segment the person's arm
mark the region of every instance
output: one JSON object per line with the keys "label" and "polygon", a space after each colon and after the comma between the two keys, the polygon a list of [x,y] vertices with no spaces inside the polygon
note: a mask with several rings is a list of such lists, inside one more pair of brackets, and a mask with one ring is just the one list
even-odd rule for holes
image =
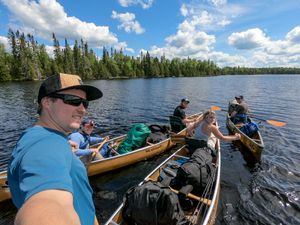
{"label": "person's arm", "polygon": [[187,132],[189,136],[193,136],[194,135],[194,131],[198,125],[202,122],[203,118],[203,114],[202,114],[193,120],[195,121],[187,125]]}
{"label": "person's arm", "polygon": [[83,156],[92,154],[94,151],[91,149],[78,149],[74,150],[75,155],[79,156]]}
{"label": "person's arm", "polygon": [[99,225],[98,221],[96,216],[95,215],[94,224],[95,225]]}
{"label": "person's arm", "polygon": [[109,140],[109,136],[106,136],[102,138],[103,137],[100,137],[90,136],[89,144],[91,145],[95,145],[100,143],[104,141],[108,141]]}
{"label": "person's arm", "polygon": [[216,137],[221,140],[226,141],[230,141],[239,140],[240,138],[240,134],[236,133],[235,135],[223,135],[215,125],[211,125],[210,127],[211,131],[215,136]]}
{"label": "person's arm", "polygon": [[61,225],[70,225],[68,224],[76,225],[80,225],[80,220],[73,206],[73,196],[70,192],[59,190],[47,190],[38,193],[32,196],[28,199],[17,213],[15,221],[15,225],[48,225],[52,224]]}
{"label": "person's arm", "polygon": [[230,115],[231,118],[234,118],[237,113],[237,111],[233,111]]}
{"label": "person's arm", "polygon": [[89,143],[90,145],[94,145],[100,143],[105,139],[101,137],[90,136]]}
{"label": "person's arm", "polygon": [[71,140],[68,140],[69,144],[70,143],[72,151],[75,152],[78,148],[78,144],[75,142]]}

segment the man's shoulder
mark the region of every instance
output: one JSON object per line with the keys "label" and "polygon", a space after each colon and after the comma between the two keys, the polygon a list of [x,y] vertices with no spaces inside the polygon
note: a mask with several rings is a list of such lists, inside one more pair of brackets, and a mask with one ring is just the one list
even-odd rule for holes
{"label": "man's shoulder", "polygon": [[15,147],[17,150],[17,152],[25,150],[25,152],[29,152],[29,149],[33,149],[38,148],[46,149],[54,146],[55,145],[65,145],[66,141],[66,137],[61,133],[52,129],[50,129],[38,126],[36,126],[27,129],[23,132],[17,143]]}

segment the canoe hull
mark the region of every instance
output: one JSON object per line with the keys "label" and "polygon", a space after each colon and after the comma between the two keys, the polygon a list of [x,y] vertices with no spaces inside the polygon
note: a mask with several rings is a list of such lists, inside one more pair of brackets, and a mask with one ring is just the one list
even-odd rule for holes
{"label": "canoe hull", "polygon": [[[163,141],[153,145],[144,147],[140,149],[124,154],[119,155],[112,157],[103,159],[96,161],[91,162],[91,163],[88,168],[88,175],[91,176],[99,174],[117,169],[145,160],[160,154],[164,152],[169,149],[175,145],[176,144],[172,142],[170,138],[163,140]],[[186,130],[184,130],[179,133],[183,135],[185,135],[186,134]]]}
{"label": "canoe hull", "polygon": [[252,138],[249,137],[241,131],[239,129],[231,120],[229,116],[228,114],[227,118],[226,123],[228,129],[233,133],[239,133],[241,136],[240,142],[250,151],[257,161],[259,161],[261,157],[261,154],[264,148],[264,145],[262,137],[260,132],[258,131],[254,134]]}

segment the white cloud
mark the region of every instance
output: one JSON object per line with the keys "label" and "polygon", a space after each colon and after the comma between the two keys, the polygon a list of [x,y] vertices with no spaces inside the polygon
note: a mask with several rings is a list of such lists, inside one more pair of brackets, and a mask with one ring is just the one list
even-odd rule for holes
{"label": "white cloud", "polygon": [[239,32],[233,33],[228,37],[228,44],[238,49],[252,49],[264,46],[269,40],[261,29],[257,28],[253,28],[243,32]]}
{"label": "white cloud", "polygon": [[189,11],[185,4],[183,4],[180,9],[181,15],[185,16],[184,17],[188,16],[189,12]]}
{"label": "white cloud", "polygon": [[135,52],[134,49],[130,48],[128,48],[127,44],[124,42],[120,42],[116,45],[115,46],[116,51],[117,50],[121,50],[122,48],[123,52],[125,49],[127,52],[134,53]]}
{"label": "white cloud", "polygon": [[149,52],[152,56],[156,56],[160,57],[160,56],[164,55],[168,58],[172,58],[176,57],[183,58],[189,57],[201,59],[204,59],[206,54],[211,50],[211,45],[215,42],[215,38],[213,35],[209,35],[204,32],[194,30],[191,28],[188,30],[180,30],[174,35],[169,36],[165,40],[166,44],[165,47],[152,46]]}
{"label": "white cloud", "polygon": [[139,34],[144,33],[145,29],[141,27],[140,23],[139,22],[135,20],[135,14],[126,12],[127,13],[118,13],[114,11],[112,11],[112,13],[111,17],[114,19],[118,19],[121,23],[122,24],[118,26],[118,29],[124,29],[127,33],[134,32],[137,34]]}
{"label": "white cloud", "polygon": [[9,49],[9,45],[7,37],[4,36],[0,36],[0,43],[4,45],[5,49],[8,50]]}
{"label": "white cloud", "polygon": [[286,36],[286,39],[291,42],[296,43],[300,43],[300,26],[298,26],[296,27],[289,32]]}
{"label": "white cloud", "polygon": [[228,39],[230,44],[238,49],[243,50],[240,54],[247,54],[248,63],[244,63],[240,62],[234,64],[242,66],[263,67],[267,66],[282,67],[299,67],[300,52],[299,33],[300,30],[298,26],[287,33],[285,39],[281,40],[273,40],[264,33],[259,29],[257,28],[237,33],[232,34]]}
{"label": "white cloud", "polygon": [[65,12],[63,7],[59,3],[54,0],[40,0],[39,2],[26,0],[1,0],[8,8],[14,16],[12,22],[14,24],[19,21],[21,31],[28,30],[32,31],[31,33],[45,39],[50,40],[52,39],[52,32],[55,33],[57,38],[77,39],[78,40],[82,38],[83,40],[88,42],[91,47],[106,45],[112,46],[118,43],[116,35],[110,32],[108,26],[98,26],[93,23],[89,23],[82,21],[75,17],[68,16]]}
{"label": "white cloud", "polygon": [[142,5],[140,6],[144,9],[150,8],[152,5],[154,1],[155,0],[119,0],[119,4],[123,7],[129,7],[131,5]]}
{"label": "white cloud", "polygon": [[237,4],[227,4],[227,0],[207,0],[207,2],[203,1],[201,4],[199,1],[194,2],[190,4],[182,4],[180,9],[181,15],[185,17],[188,22],[200,28],[204,31],[211,31],[220,29],[231,24],[233,19],[237,17],[242,14],[247,12],[247,9]]}
{"label": "white cloud", "polygon": [[209,2],[213,5],[217,7],[220,6],[225,5],[227,2],[227,0],[206,0]]}

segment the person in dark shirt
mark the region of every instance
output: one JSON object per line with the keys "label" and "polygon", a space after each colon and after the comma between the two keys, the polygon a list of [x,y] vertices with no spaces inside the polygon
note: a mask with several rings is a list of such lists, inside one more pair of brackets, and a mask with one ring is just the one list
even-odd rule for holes
{"label": "person in dark shirt", "polygon": [[244,100],[244,98],[241,94],[240,96],[236,96],[235,98],[238,104],[236,105],[235,109],[231,114],[231,120],[232,120],[234,124],[241,123],[247,123],[247,121],[248,105]]}
{"label": "person in dark shirt", "polygon": [[185,98],[184,97],[181,101],[180,105],[177,106],[174,111],[173,116],[174,116],[178,117],[182,119],[182,123],[186,125],[189,123],[194,122],[195,122],[195,119],[188,119],[186,115],[185,110],[188,106],[189,102],[190,103],[189,99]]}

